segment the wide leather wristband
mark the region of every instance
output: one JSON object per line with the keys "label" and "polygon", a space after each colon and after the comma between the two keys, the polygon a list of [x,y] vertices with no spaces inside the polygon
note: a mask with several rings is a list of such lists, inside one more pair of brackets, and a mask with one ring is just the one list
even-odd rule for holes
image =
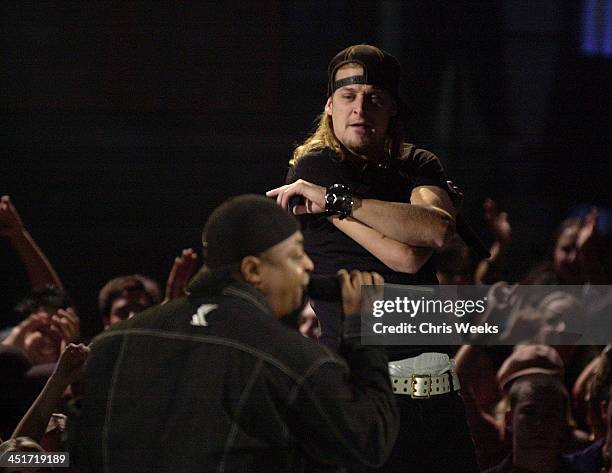
{"label": "wide leather wristband", "polygon": [[348,186],[341,184],[333,184],[327,188],[325,196],[325,210],[330,213],[335,215],[339,215],[341,219],[345,218],[351,215],[352,209],[354,204],[352,191]]}

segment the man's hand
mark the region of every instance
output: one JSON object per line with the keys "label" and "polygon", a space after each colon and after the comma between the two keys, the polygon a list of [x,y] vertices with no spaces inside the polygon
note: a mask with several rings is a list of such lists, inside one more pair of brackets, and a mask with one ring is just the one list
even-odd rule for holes
{"label": "man's hand", "polygon": [[12,203],[9,195],[5,195],[0,198],[0,236],[9,237],[16,235],[23,231],[24,225],[16,209]]}
{"label": "man's hand", "polygon": [[497,206],[496,202],[489,198],[487,198],[483,205],[485,213],[484,217],[492,232],[494,233],[496,240],[503,244],[509,242],[511,238],[511,227],[508,221],[508,216],[506,212],[499,212]]}
{"label": "man's hand", "polygon": [[57,313],[51,316],[50,333],[62,341],[63,346],[76,341],[80,336],[80,320],[73,308],[68,308],[66,309],[58,309]]}
{"label": "man's hand", "polygon": [[21,420],[13,433],[12,437],[28,436],[40,442],[43,437],[52,414],[60,405],[62,396],[65,392],[67,387],[79,379],[85,362],[89,353],[89,348],[84,345],[69,344],[62,352],[57,361],[53,372],[39,395]]}
{"label": "man's hand", "polygon": [[27,354],[25,343],[26,336],[30,333],[43,329],[49,325],[49,315],[43,312],[33,313],[25,319],[18,325],[12,329],[11,333],[1,342],[2,345],[9,346],[13,346],[19,348]]}
{"label": "man's hand", "polygon": [[597,230],[598,215],[598,211],[596,207],[592,207],[589,213],[584,219],[578,232],[576,243],[578,254],[578,260],[581,266],[582,278],[592,284],[610,284],[610,279],[608,273],[604,270],[600,253],[601,244],[601,240]]}
{"label": "man's hand", "polygon": [[277,204],[283,208],[287,209],[291,198],[295,196],[300,196],[304,198],[305,202],[299,205],[295,205],[291,210],[296,215],[321,213],[325,211],[325,200],[326,188],[301,179],[293,183],[276,188],[266,192],[266,196],[276,198]]}
{"label": "man's hand", "polygon": [[366,285],[366,286],[377,285],[382,286],[385,280],[378,273],[372,272],[365,272],[354,270],[349,274],[347,270],[341,268],[337,274],[340,283],[343,313],[347,316],[351,316],[360,315],[361,311],[361,305],[362,295],[361,286]]}
{"label": "man's hand", "polygon": [[0,198],[0,237],[6,237],[17,254],[27,273],[31,283],[32,287],[51,285],[55,286],[59,288],[63,288],[62,282],[49,261],[43,252],[26,229],[20,216],[7,194]]}
{"label": "man's hand", "polygon": [[90,349],[83,344],[76,345],[71,343],[70,342],[62,352],[52,375],[57,381],[61,381],[63,385],[67,386],[78,380],[81,374],[82,369],[89,354]]}
{"label": "man's hand", "polygon": [[193,249],[189,248],[183,250],[181,255],[175,258],[175,260],[167,281],[164,301],[161,303],[164,304],[172,300],[186,295],[185,289],[189,281],[198,269],[199,263],[198,256]]}
{"label": "man's hand", "polygon": [[598,237],[597,229],[598,211],[596,207],[592,207],[590,211],[586,216],[583,221],[577,237],[576,244],[577,248],[584,253],[592,250]]}

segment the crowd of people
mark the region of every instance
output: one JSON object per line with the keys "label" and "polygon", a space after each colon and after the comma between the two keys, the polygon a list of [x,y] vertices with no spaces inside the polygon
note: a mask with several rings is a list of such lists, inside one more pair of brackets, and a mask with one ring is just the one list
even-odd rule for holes
{"label": "crowd of people", "polygon": [[[576,345],[567,336],[576,332],[576,320],[589,318],[605,326],[612,304],[606,292],[579,298],[563,286],[595,287],[609,283],[596,207],[584,217],[564,220],[552,240],[550,256],[516,283],[502,280],[513,233],[509,216],[488,198],[484,203],[485,220],[494,239],[487,258],[478,257],[472,239],[460,231],[461,192],[448,182],[436,156],[404,142],[401,129],[406,107],[398,95],[399,63],[387,52],[361,44],[342,51],[330,61],[328,98],[316,133],[295,150],[286,184],[261,196],[243,196],[228,201],[212,213],[204,229],[202,253],[186,248],[175,260],[163,291],[158,282],[141,274],[121,275],[107,282],[98,292],[99,315],[105,330],[92,341],[82,337],[76,306],[50,262],[28,231],[9,195],[0,199],[0,236],[8,241],[22,263],[32,285],[28,294],[14,307],[21,320],[16,326],[0,326],[0,440],[0,455],[9,452],[72,452],[74,471],[370,471],[586,473],[612,473],[612,344]],[[459,346],[369,346],[359,343],[360,286],[384,283],[490,285],[487,318],[503,320],[509,339],[521,330],[536,334],[528,344],[486,346],[476,343]],[[306,299],[310,275],[338,275],[339,300]],[[549,285],[546,297],[521,296],[520,287]],[[410,392],[400,393],[393,385],[410,381]]]}

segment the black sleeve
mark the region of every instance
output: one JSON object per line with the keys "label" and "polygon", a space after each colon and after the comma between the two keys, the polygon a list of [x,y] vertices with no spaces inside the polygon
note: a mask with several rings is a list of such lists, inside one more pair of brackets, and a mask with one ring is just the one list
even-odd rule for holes
{"label": "black sleeve", "polygon": [[436,186],[448,190],[447,178],[441,163],[437,156],[427,150],[419,149],[413,147],[409,153],[407,158],[401,160],[402,171],[412,179],[414,187],[425,186]]}
{"label": "black sleeve", "polygon": [[388,359],[383,347],[362,346],[360,342],[359,316],[345,319],[345,340],[340,350],[349,368],[331,359],[323,360],[304,380],[299,387],[292,405],[288,422],[293,432],[297,432],[301,447],[313,458],[325,464],[343,466],[378,467],[384,463],[391,451],[399,429],[399,415],[388,375]]}
{"label": "black sleeve", "polygon": [[287,184],[294,182],[299,179],[302,179],[321,186],[326,187],[341,181],[341,177],[338,168],[331,155],[327,150],[311,153],[300,158],[295,165],[290,168],[286,180]]}

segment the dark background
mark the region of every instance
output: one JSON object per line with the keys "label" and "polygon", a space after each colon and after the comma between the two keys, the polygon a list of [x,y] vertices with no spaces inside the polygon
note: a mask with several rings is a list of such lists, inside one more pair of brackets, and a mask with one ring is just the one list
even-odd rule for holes
{"label": "dark background", "polygon": [[[593,204],[610,207],[610,131],[612,127],[612,59],[584,52],[580,47],[586,8],[599,8],[599,23],[611,20],[604,1],[341,1],[269,1],[251,2],[163,2],[159,1],[75,2],[2,2],[1,139],[0,194],[10,194],[24,221],[79,303],[86,332],[96,328],[95,294],[105,281],[117,275],[139,272],[164,282],[175,255],[188,246],[199,249],[201,228],[211,210],[229,196],[247,192],[262,193],[282,182],[293,145],[308,134],[325,101],[327,62],[337,51],[353,43],[373,43],[396,55],[403,66],[402,92],[414,114],[406,132],[409,139],[439,154],[449,176],[461,186],[466,196],[465,213],[484,240],[491,239],[482,223],[482,200],[491,195],[509,215],[515,234],[507,276],[514,280],[545,256],[552,231],[569,212]],[[4,314],[29,290],[25,275],[7,243],[0,242],[2,307]]]}

